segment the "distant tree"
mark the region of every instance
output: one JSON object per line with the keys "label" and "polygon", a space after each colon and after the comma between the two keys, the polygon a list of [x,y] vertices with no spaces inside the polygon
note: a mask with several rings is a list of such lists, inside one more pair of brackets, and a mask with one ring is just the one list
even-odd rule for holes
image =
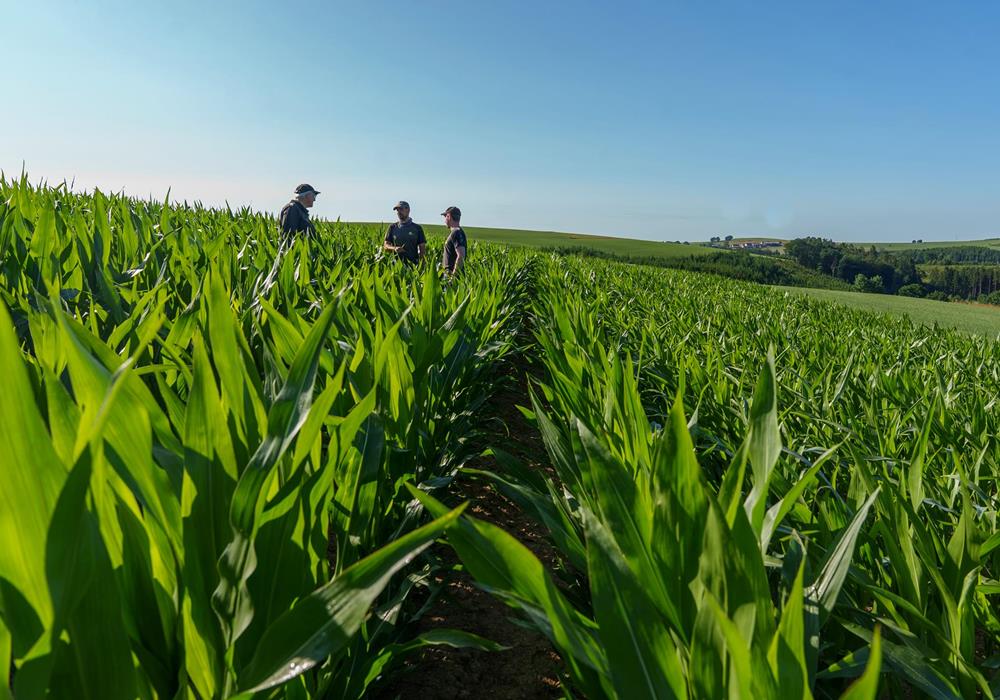
{"label": "distant tree", "polygon": [[914,297],[924,297],[926,292],[922,284],[915,283],[904,285],[898,289],[897,294],[901,296]]}
{"label": "distant tree", "polygon": [[975,298],[984,294],[988,295],[1000,290],[1000,265],[948,264],[944,265],[931,265],[926,268],[924,283],[937,290],[964,298]]}
{"label": "distant tree", "polygon": [[[834,271],[834,276],[849,282],[856,280],[859,274],[864,276],[870,280],[877,276],[883,281],[883,286],[888,286],[893,292],[897,287],[892,286],[896,275],[896,270],[890,263],[882,262],[878,258],[874,259],[851,253],[840,258]],[[919,281],[908,279],[907,282]]]}
{"label": "distant tree", "polygon": [[869,277],[859,272],[855,277],[854,282],[854,286],[857,291],[871,293],[884,293],[884,286],[882,276],[876,275]]}
{"label": "distant tree", "polygon": [[720,237],[718,236],[714,236],[710,238],[710,242],[716,243],[714,242],[720,242]]}
{"label": "distant tree", "polygon": [[816,237],[806,237],[790,240],[785,245],[785,253],[810,270],[817,270],[826,274],[834,274],[834,269],[839,261],[840,257],[844,254],[840,246],[832,241]]}
{"label": "distant tree", "polygon": [[934,290],[927,295],[927,298],[931,300],[942,301],[948,301],[949,299],[948,295],[944,292],[939,290]]}
{"label": "distant tree", "polygon": [[725,237],[725,241],[728,242],[732,241],[734,237],[733,235],[728,235],[726,236]]}

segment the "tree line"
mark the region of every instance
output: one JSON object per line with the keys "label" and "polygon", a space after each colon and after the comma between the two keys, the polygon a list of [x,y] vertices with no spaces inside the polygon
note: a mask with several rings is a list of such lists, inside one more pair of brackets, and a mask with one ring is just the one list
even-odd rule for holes
{"label": "tree line", "polygon": [[963,246],[900,250],[887,250],[836,242],[818,237],[803,237],[785,243],[785,253],[804,267],[850,284],[859,291],[896,294],[945,300],[972,300],[1000,304],[1000,251],[982,246]]}

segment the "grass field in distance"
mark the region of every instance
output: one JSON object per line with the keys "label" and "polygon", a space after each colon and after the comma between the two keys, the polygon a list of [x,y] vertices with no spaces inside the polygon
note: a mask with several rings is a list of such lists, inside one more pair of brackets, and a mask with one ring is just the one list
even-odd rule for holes
{"label": "grass field in distance", "polygon": [[[908,242],[857,242],[853,244],[866,249],[873,246],[881,250],[910,250],[957,247],[974,247],[978,246],[996,249],[1000,249],[1000,238],[989,238],[987,239],[940,241],[926,240],[918,243]],[[783,239],[767,237],[747,237],[745,238],[734,238],[732,243],[737,244],[742,242],[761,241],[772,241],[784,243],[789,239]]]}
{"label": "grass field in distance", "polygon": [[937,322],[939,326],[957,329],[966,332],[996,338],[1000,333],[1000,307],[970,303],[949,302],[892,295],[793,287],[779,287],[787,291],[870,311],[907,315],[916,323],[930,326]]}
{"label": "grass field in distance", "polygon": [[1000,249],[1000,238],[991,238],[989,239],[950,241],[925,241],[918,243],[907,242],[887,243],[861,244],[866,246],[873,245],[878,249],[891,250],[910,250],[936,248],[979,246],[996,249]]}

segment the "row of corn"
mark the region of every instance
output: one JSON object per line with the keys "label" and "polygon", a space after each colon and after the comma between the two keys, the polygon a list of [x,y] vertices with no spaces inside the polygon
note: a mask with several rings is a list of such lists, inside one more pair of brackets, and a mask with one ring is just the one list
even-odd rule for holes
{"label": "row of corn", "polygon": [[[379,257],[372,230],[324,224],[316,240],[282,240],[268,216],[34,186],[0,178],[0,363],[7,385],[0,421],[0,665],[11,669],[0,697],[189,698],[240,697],[350,698],[379,691],[408,654],[433,643],[496,650],[491,641],[450,629],[413,636],[414,621],[436,596],[447,564],[428,547],[444,537],[477,581],[550,639],[566,664],[568,696],[629,698],[995,696],[999,666],[997,478],[1000,467],[1000,344],[708,276],[574,258],[544,257],[476,244],[465,276],[444,284],[434,270],[399,267]],[[462,468],[479,449],[488,399],[530,316],[537,375],[526,412],[538,427],[555,471],[537,473],[495,448],[496,472]],[[545,526],[562,559],[554,572],[504,530],[451,508],[448,487],[458,473],[488,481]]]}
{"label": "row of corn", "polygon": [[551,258],[543,274],[535,313],[541,374],[531,408],[557,475],[553,479],[509,461],[502,473],[479,473],[546,525],[565,561],[555,577],[504,534],[463,517],[451,539],[469,568],[547,634],[566,660],[575,687],[590,697],[667,698],[876,697],[880,688],[891,696],[992,697],[998,694],[1000,536],[996,526],[1000,464],[1000,343],[800,299],[758,286],[692,274],[569,258]]}
{"label": "row of corn", "polygon": [[281,240],[267,216],[32,187],[24,180],[0,183],[0,368],[5,386],[0,418],[0,667],[6,671],[0,697],[179,698],[251,697],[359,697],[378,685],[407,653],[432,643],[493,649],[490,641],[452,630],[411,636],[410,617],[429,596],[439,562],[421,554],[459,514],[456,509],[429,523],[408,489],[443,489],[476,447],[477,413],[489,396],[498,364],[513,349],[532,271],[526,258],[495,249],[478,249],[475,269],[445,289],[434,269],[409,270],[375,258],[368,232],[332,225],[316,240]]}

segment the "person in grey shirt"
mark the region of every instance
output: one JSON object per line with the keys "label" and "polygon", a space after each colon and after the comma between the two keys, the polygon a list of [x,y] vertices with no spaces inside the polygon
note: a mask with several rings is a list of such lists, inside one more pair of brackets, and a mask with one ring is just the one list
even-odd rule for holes
{"label": "person in grey shirt", "polygon": [[461,216],[461,210],[456,206],[449,206],[442,214],[445,218],[445,225],[449,228],[450,232],[445,244],[442,261],[442,266],[449,276],[454,277],[462,267],[467,257],[467,237],[460,224]]}

